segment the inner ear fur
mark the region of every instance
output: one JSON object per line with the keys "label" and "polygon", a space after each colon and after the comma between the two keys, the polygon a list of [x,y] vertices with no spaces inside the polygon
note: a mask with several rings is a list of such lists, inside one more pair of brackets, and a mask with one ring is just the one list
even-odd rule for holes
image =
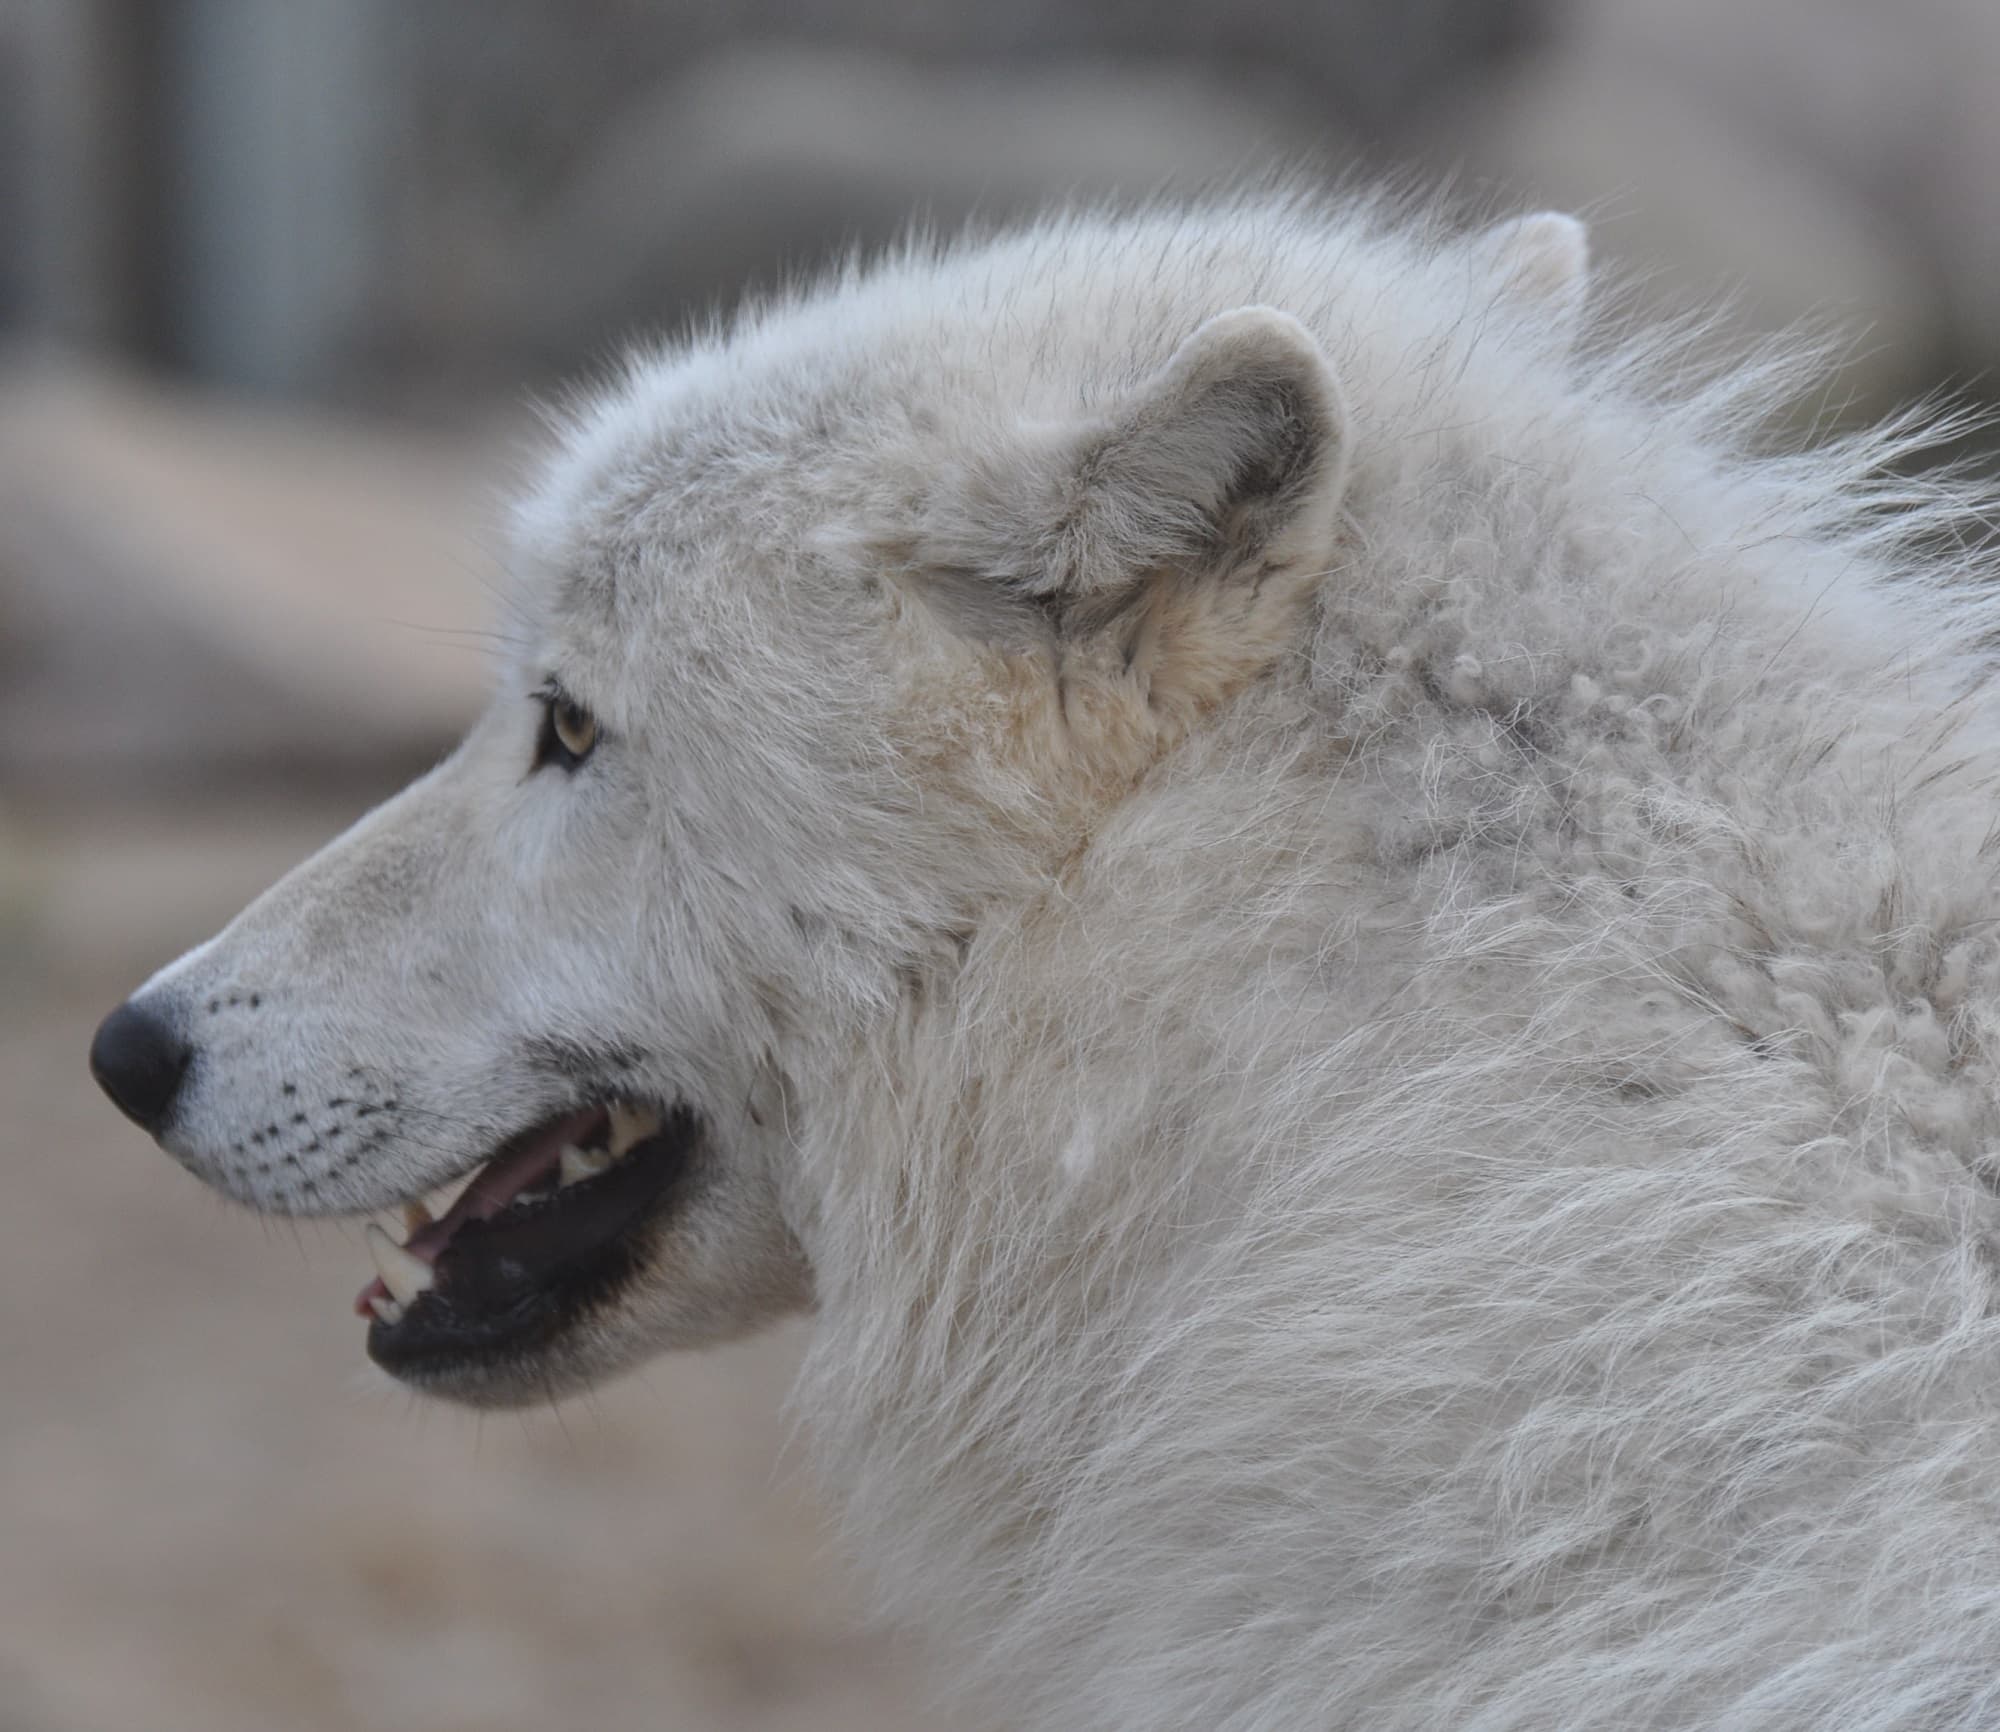
{"label": "inner ear fur", "polygon": [[[1195,649],[1209,666],[1233,665],[1268,651],[1257,617],[1287,600],[1287,581],[1312,579],[1328,564],[1346,468],[1347,422],[1339,391],[1320,344],[1295,318],[1269,307],[1246,307],[1214,316],[1187,338],[1163,366],[1105,409],[1069,422],[1019,425],[969,461],[935,494],[916,548],[916,578],[944,622],[1002,651],[1052,645],[1069,661],[1113,651],[1121,668],[1154,682],[1178,649]],[[1175,633],[1196,629],[1242,641],[1180,644]]]}
{"label": "inner ear fur", "polygon": [[1251,307],[1221,314],[1200,327],[1153,376],[1094,425],[1075,430],[1028,579],[1045,593],[1079,602],[1102,597],[1157,571],[1224,581],[1282,554],[1291,543],[1331,531],[1345,459],[1345,418],[1337,387],[1317,341],[1296,320],[1271,308]]}

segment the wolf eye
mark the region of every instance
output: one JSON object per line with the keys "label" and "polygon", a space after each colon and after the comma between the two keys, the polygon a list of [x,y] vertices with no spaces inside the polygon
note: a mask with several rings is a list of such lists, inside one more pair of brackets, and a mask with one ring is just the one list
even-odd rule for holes
{"label": "wolf eye", "polygon": [[589,756],[598,740],[598,725],[594,716],[560,689],[548,688],[539,694],[544,704],[543,722],[537,746],[535,769],[554,762],[567,770],[574,770]]}

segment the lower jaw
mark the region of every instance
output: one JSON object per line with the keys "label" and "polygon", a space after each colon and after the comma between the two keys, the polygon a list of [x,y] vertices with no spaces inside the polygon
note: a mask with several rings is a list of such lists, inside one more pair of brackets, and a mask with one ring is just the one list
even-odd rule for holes
{"label": "lower jaw", "polygon": [[[514,1216],[511,1211],[465,1226],[438,1256],[435,1285],[403,1307],[397,1321],[372,1321],[366,1343],[370,1359],[397,1379],[429,1393],[491,1406],[541,1399],[589,1377],[591,1321],[610,1309],[650,1262],[658,1233],[692,1193],[702,1132],[699,1120],[683,1112],[657,1150],[635,1153],[576,1197],[561,1192],[558,1211]],[[563,1253],[551,1263],[546,1251],[553,1231]]]}
{"label": "lower jaw", "polygon": [[619,1259],[625,1266],[595,1270],[591,1277],[526,1289],[508,1303],[465,1308],[443,1299],[415,1304],[400,1325],[371,1324],[365,1346],[371,1361],[400,1380],[438,1393],[524,1383],[531,1398],[545,1367],[562,1358],[588,1328],[591,1317],[612,1305],[638,1265],[637,1253],[628,1252]]}
{"label": "lower jaw", "polygon": [[386,1363],[371,1353],[384,1372],[411,1392],[431,1400],[482,1411],[500,1412],[552,1405],[567,1396],[587,1391],[601,1384],[618,1367],[596,1364],[567,1336],[540,1350],[524,1348],[512,1354],[461,1359],[443,1358],[406,1365]]}
{"label": "lower jaw", "polygon": [[589,1350],[590,1324],[587,1317],[567,1322],[531,1321],[507,1339],[458,1343],[434,1342],[422,1347],[377,1341],[372,1330],[367,1349],[370,1359],[397,1382],[426,1397],[480,1409],[503,1410],[549,1403],[593,1385],[617,1367],[599,1362]]}

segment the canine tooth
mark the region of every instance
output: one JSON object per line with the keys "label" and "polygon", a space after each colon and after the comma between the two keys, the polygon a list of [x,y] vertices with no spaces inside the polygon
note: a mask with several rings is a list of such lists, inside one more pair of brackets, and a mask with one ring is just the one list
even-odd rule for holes
{"label": "canine tooth", "polygon": [[371,1258],[382,1281],[399,1303],[405,1306],[434,1285],[435,1274],[431,1266],[399,1244],[377,1224],[369,1223],[365,1234]]}
{"label": "canine tooth", "polygon": [[619,1103],[609,1107],[610,1129],[610,1152],[613,1159],[621,1157],[639,1142],[654,1134],[660,1127],[660,1116],[651,1109]]}
{"label": "canine tooth", "polygon": [[405,1307],[392,1298],[375,1295],[370,1297],[368,1302],[372,1311],[379,1320],[392,1326],[401,1322],[405,1314]]}
{"label": "canine tooth", "polygon": [[596,1151],[588,1151],[572,1145],[566,1145],[560,1150],[559,1165],[560,1184],[568,1187],[605,1171],[612,1163],[612,1157]]}
{"label": "canine tooth", "polygon": [[424,1201],[420,1198],[403,1203],[402,1213],[406,1231],[412,1233],[432,1223],[433,1217],[430,1210]]}

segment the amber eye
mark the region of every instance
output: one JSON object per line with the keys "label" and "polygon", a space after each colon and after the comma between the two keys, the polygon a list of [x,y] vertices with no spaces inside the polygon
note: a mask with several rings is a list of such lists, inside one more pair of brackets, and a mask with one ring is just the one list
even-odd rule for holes
{"label": "amber eye", "polygon": [[559,689],[549,688],[540,693],[544,706],[544,720],[537,749],[536,768],[554,762],[569,770],[574,770],[588,757],[597,742],[599,729],[594,715]]}
{"label": "amber eye", "polygon": [[580,759],[589,753],[596,741],[597,725],[591,714],[567,698],[558,698],[552,703],[550,714],[552,728],[559,744],[574,757]]}

